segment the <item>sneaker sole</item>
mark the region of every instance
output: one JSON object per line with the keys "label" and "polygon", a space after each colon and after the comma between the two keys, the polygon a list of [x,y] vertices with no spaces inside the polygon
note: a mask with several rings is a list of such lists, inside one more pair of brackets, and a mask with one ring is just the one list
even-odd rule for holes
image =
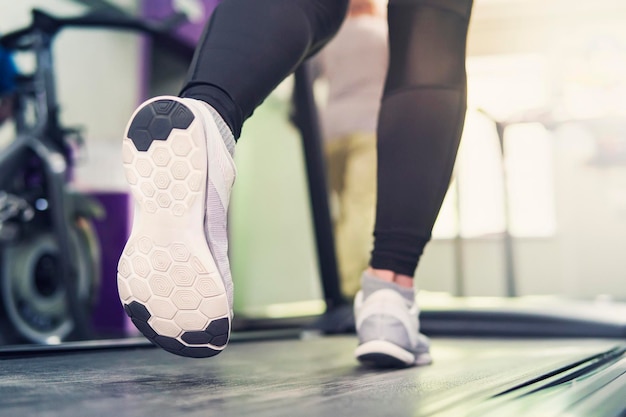
{"label": "sneaker sole", "polygon": [[178,355],[197,358],[214,356],[225,348],[230,334],[230,310],[224,285],[206,241],[204,226],[208,164],[206,139],[202,116],[176,97],[159,97],[145,103],[131,116],[123,143],[123,164],[126,176],[135,204],[135,212],[130,236],[119,261],[117,280],[119,295],[126,312],[136,327],[151,341],[165,350]]}
{"label": "sneaker sole", "polygon": [[382,340],[375,340],[359,345],[355,351],[355,357],[363,364],[371,367],[382,368],[402,368],[412,366],[416,366],[426,365],[432,363],[432,358],[428,352],[416,355],[392,343]]}

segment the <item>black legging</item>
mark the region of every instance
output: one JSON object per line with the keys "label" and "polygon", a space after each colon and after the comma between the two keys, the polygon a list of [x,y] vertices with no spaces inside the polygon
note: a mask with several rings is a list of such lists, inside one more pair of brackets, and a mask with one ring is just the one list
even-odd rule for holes
{"label": "black legging", "polygon": [[[378,193],[374,248],[371,260],[372,267],[412,276],[425,246],[430,239],[432,228],[448,187],[464,121],[466,100],[465,46],[472,0],[390,0],[388,11],[390,50],[390,63],[380,111],[378,129]],[[203,100],[215,107],[238,138],[243,123],[280,82],[295,70],[299,64],[319,50],[336,32],[344,19],[348,0],[224,0],[215,10],[200,41],[181,96]]]}

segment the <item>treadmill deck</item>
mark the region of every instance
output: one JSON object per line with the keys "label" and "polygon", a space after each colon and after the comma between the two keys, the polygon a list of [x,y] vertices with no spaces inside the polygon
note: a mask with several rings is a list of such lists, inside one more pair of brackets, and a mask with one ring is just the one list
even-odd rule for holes
{"label": "treadmill deck", "polygon": [[434,339],[432,350],[434,364],[427,367],[380,371],[361,368],[352,356],[356,341],[355,337],[337,336],[233,343],[221,354],[211,359],[192,359],[175,356],[155,348],[144,346],[118,349],[76,351],[18,357],[0,355],[0,408],[2,416],[213,416],[362,416],[471,415],[471,410],[499,393],[589,358],[619,348],[621,341],[597,339],[514,340],[490,339]]}

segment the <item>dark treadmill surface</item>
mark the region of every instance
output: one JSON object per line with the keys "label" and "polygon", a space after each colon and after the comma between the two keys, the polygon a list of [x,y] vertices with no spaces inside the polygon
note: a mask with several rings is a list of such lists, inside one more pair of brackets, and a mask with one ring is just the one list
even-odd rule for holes
{"label": "dark treadmill surface", "polygon": [[351,337],[312,338],[306,339],[232,343],[225,352],[214,358],[201,360],[178,357],[151,347],[127,348],[118,350],[86,351],[17,358],[0,356],[0,416],[213,416],[326,416],[386,416],[469,415],[474,406],[478,407],[489,397],[559,369],[620,347],[622,341],[589,339],[581,340],[568,339],[554,340],[438,339],[433,340],[434,365],[426,367],[387,371],[374,371],[361,368],[351,356],[357,339]]}

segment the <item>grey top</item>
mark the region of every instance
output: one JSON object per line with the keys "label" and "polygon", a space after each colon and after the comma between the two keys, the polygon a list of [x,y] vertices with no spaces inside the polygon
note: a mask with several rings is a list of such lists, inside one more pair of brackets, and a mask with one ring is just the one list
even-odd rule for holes
{"label": "grey top", "polygon": [[355,132],[375,132],[378,112],[388,63],[387,22],[385,17],[379,16],[362,15],[347,19],[336,36],[322,51],[318,59],[322,77],[328,81],[328,94],[326,104],[322,105],[320,114],[324,136],[328,141]]}

